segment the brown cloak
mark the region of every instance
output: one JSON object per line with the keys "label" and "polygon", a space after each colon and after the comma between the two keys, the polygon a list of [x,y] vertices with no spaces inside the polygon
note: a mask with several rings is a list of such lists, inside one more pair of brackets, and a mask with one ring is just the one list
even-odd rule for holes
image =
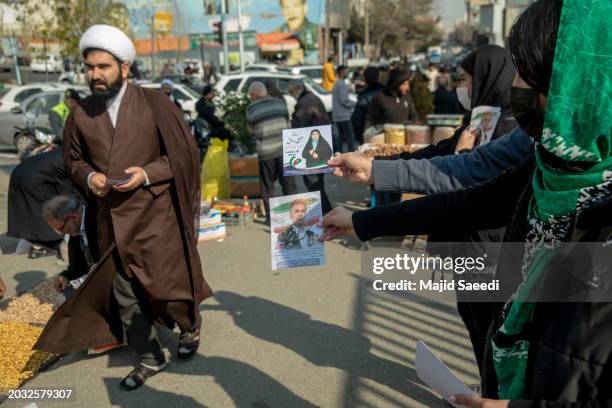
{"label": "brown cloak", "polygon": [[[67,120],[64,133],[64,158],[69,175],[86,198],[96,227],[97,251],[101,256],[78,291],[59,308],[50,319],[34,348],[56,353],[65,353],[110,343],[122,339],[122,329],[112,291],[112,283],[116,269],[115,262],[120,262],[127,275],[138,280],[146,295],[156,319],[173,328],[172,310],[178,304],[186,304],[193,324],[199,317],[199,303],[212,295],[212,291],[204,279],[197,249],[195,223],[199,214],[200,194],[200,162],[195,140],[175,105],[161,92],[145,89],[128,84],[122,100],[115,129],[104,105],[90,97],[83,100]],[[110,178],[123,178],[125,169],[134,166],[143,167],[151,184],[126,193],[112,191],[104,198],[93,196],[87,186],[87,176],[94,171],[104,173]]]}

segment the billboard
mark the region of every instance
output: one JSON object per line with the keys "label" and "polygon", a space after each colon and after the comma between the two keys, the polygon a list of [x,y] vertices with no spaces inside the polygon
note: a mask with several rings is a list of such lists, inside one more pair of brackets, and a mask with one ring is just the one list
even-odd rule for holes
{"label": "billboard", "polygon": [[[318,28],[325,25],[325,0],[242,0],[242,18],[241,25],[243,31],[254,31],[258,33],[281,32],[293,32],[307,50],[318,50]],[[156,2],[156,10],[173,14],[172,34],[177,35],[213,33],[213,22],[219,21],[220,0],[167,0]],[[133,35],[137,38],[147,38],[150,34],[150,6],[142,0],[125,0],[125,4],[130,11],[130,20]],[[236,32],[238,28],[236,0],[226,0],[229,14],[226,18],[226,28],[228,32]]]}

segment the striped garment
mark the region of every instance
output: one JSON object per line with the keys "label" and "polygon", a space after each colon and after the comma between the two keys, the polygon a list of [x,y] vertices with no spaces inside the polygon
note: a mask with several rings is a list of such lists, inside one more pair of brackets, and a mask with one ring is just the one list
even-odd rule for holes
{"label": "striped garment", "polygon": [[253,102],[249,104],[246,110],[246,116],[249,133],[254,137],[256,144],[256,150],[260,160],[269,160],[282,156],[282,130],[290,128],[288,111],[287,106],[284,100],[270,97],[267,97]]}

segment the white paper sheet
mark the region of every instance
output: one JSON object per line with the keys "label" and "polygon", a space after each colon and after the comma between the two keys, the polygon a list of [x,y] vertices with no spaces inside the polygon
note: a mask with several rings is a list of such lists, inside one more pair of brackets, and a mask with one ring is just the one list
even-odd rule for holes
{"label": "white paper sheet", "polygon": [[[427,385],[432,389],[444,397],[448,401],[449,396],[462,394],[465,395],[471,395],[475,393],[467,387],[429,348],[424,342],[418,341],[416,347],[416,364],[417,376]],[[452,406],[460,408],[464,406],[455,404],[449,402]]]}

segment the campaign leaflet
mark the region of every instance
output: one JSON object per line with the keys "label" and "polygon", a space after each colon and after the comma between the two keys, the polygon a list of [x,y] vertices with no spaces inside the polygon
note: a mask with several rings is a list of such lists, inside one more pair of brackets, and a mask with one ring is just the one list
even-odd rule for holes
{"label": "campaign leaflet", "polygon": [[472,112],[469,130],[478,132],[476,140],[475,147],[486,144],[491,141],[497,125],[501,116],[501,110],[499,107],[483,106],[478,106],[473,109]]}
{"label": "campaign leaflet", "polygon": [[325,173],[332,173],[335,169],[328,165],[327,161],[333,158],[333,142],[331,125],[325,125],[312,127],[289,129],[283,130],[283,171],[285,176],[292,176]]}
{"label": "campaign leaflet", "polygon": [[325,264],[325,256],[324,243],[318,240],[319,236],[323,234],[322,221],[322,212],[320,191],[280,197],[270,198],[271,226],[271,240],[272,270],[309,266],[321,266]]}

